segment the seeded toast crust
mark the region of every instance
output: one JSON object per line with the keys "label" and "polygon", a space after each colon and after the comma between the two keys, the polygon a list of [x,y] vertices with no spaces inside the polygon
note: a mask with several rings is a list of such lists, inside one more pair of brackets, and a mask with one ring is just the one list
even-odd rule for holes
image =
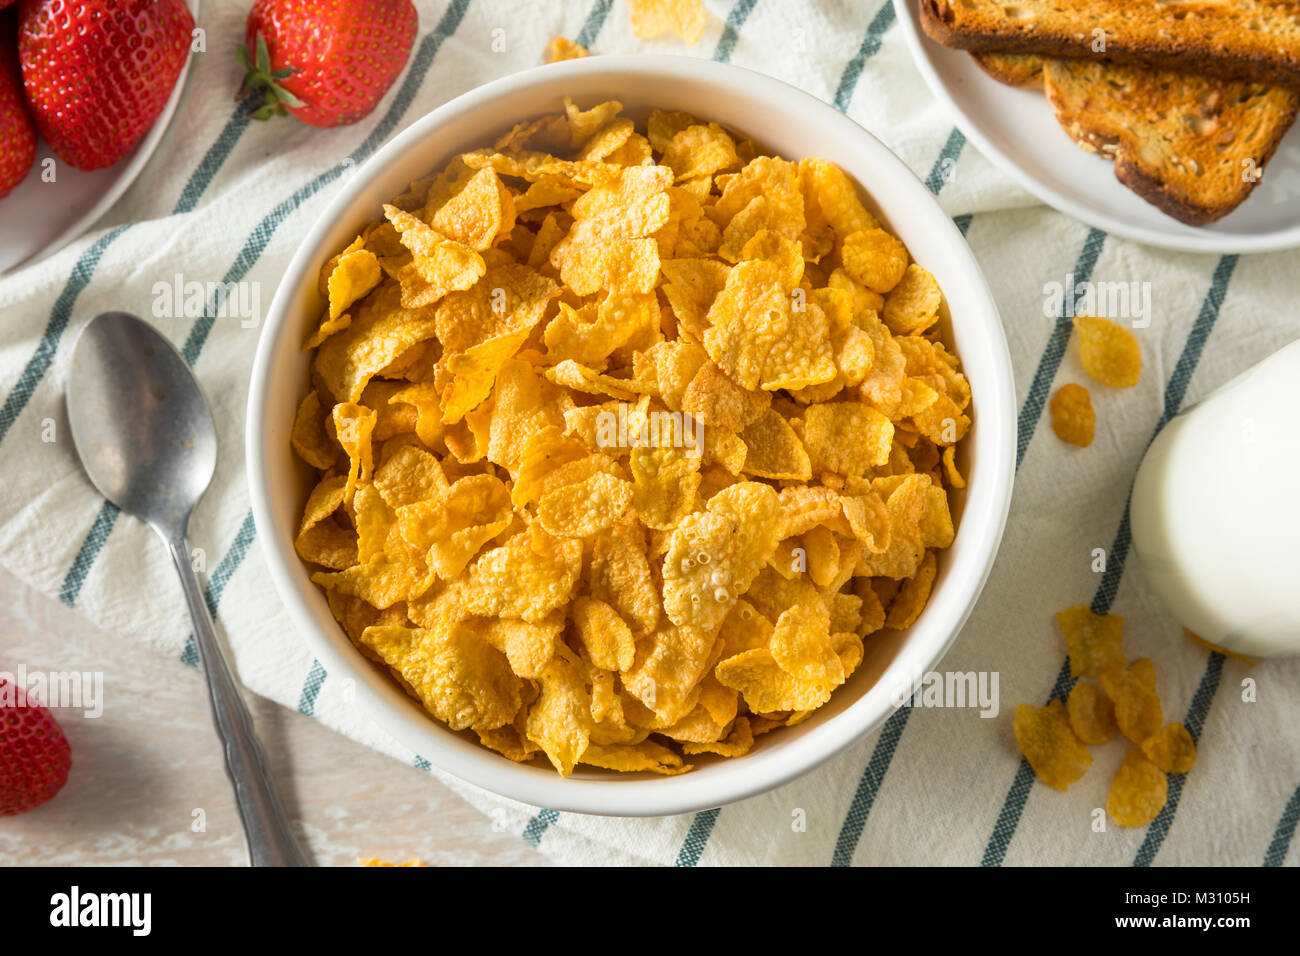
{"label": "seeded toast crust", "polygon": [[1088,59],[1098,56],[1092,47],[1096,29],[1104,31],[1106,42],[1104,54],[1110,60],[1300,86],[1300,5],[1293,0],[1124,0],[919,0],[922,25],[929,36],[947,46],[974,52],[1029,53]]}
{"label": "seeded toast crust", "polygon": [[1116,177],[1130,189],[1171,216],[1194,226],[1212,222],[1232,211],[1247,198],[1258,180],[1242,173],[1262,171],[1296,117],[1300,93],[1288,88],[1095,61],[1045,58],[1043,64],[1044,90],[1063,128],[1084,149],[1113,159]]}

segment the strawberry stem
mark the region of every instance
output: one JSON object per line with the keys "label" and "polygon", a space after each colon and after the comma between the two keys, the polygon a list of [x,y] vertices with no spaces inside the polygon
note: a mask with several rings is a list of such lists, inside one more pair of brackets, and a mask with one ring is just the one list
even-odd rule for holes
{"label": "strawberry stem", "polygon": [[287,108],[305,107],[305,103],[279,83],[300,71],[288,65],[272,71],[268,48],[263,35],[259,32],[256,38],[255,60],[251,58],[246,44],[236,48],[236,59],[245,70],[245,75],[235,98],[241,98],[248,93],[260,93],[260,99],[254,96],[251,114],[257,120],[266,120],[278,115],[287,115]]}

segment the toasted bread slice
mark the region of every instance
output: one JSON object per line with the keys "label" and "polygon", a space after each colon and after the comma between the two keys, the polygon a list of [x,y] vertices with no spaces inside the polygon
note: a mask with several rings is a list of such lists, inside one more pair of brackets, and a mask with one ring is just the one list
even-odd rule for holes
{"label": "toasted bread slice", "polygon": [[977,52],[971,54],[976,63],[989,75],[1000,82],[1013,87],[1042,90],[1043,86],[1043,58],[1036,54],[1022,54],[990,52]]}
{"label": "toasted bread slice", "polygon": [[[919,0],[923,28],[934,39],[947,46],[976,52],[1027,53],[1091,59],[1101,55],[1112,60],[1295,86],[1300,86],[1300,5],[1291,0],[1122,0]],[[1104,48],[1094,49],[1099,39],[1105,40]]]}
{"label": "toasted bread slice", "polygon": [[1044,90],[1062,126],[1083,149],[1113,158],[1116,177],[1129,188],[1171,216],[1194,226],[1214,221],[1235,209],[1249,196],[1265,166],[1296,117],[1300,94],[1289,88],[1087,60],[1046,58],[1043,62]]}

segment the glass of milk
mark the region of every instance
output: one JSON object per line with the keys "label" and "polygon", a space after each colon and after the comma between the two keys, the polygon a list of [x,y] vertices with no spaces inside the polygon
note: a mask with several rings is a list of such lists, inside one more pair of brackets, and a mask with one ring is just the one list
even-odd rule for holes
{"label": "glass of milk", "polygon": [[1197,635],[1219,646],[1252,657],[1300,656],[1300,339],[1223,386],[1172,421],[1155,437],[1139,469],[1132,494],[1131,521],[1134,550],[1150,583],[1172,614]]}

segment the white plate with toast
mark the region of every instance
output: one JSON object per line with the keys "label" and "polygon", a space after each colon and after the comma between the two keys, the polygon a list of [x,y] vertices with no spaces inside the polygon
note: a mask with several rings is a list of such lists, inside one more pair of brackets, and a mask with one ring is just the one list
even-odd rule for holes
{"label": "white plate with toast", "polygon": [[948,48],[931,39],[922,28],[919,0],[893,0],[909,49],[933,93],[951,107],[956,125],[977,149],[1045,203],[1106,232],[1153,245],[1194,252],[1235,253],[1278,250],[1300,246],[1300,132],[1294,127],[1285,135],[1247,200],[1215,222],[1199,226],[1187,225],[1148,202],[1117,180],[1112,164],[1100,155],[1083,151],[1057,121],[1053,107],[1041,91],[1012,87],[992,78],[964,51]]}

